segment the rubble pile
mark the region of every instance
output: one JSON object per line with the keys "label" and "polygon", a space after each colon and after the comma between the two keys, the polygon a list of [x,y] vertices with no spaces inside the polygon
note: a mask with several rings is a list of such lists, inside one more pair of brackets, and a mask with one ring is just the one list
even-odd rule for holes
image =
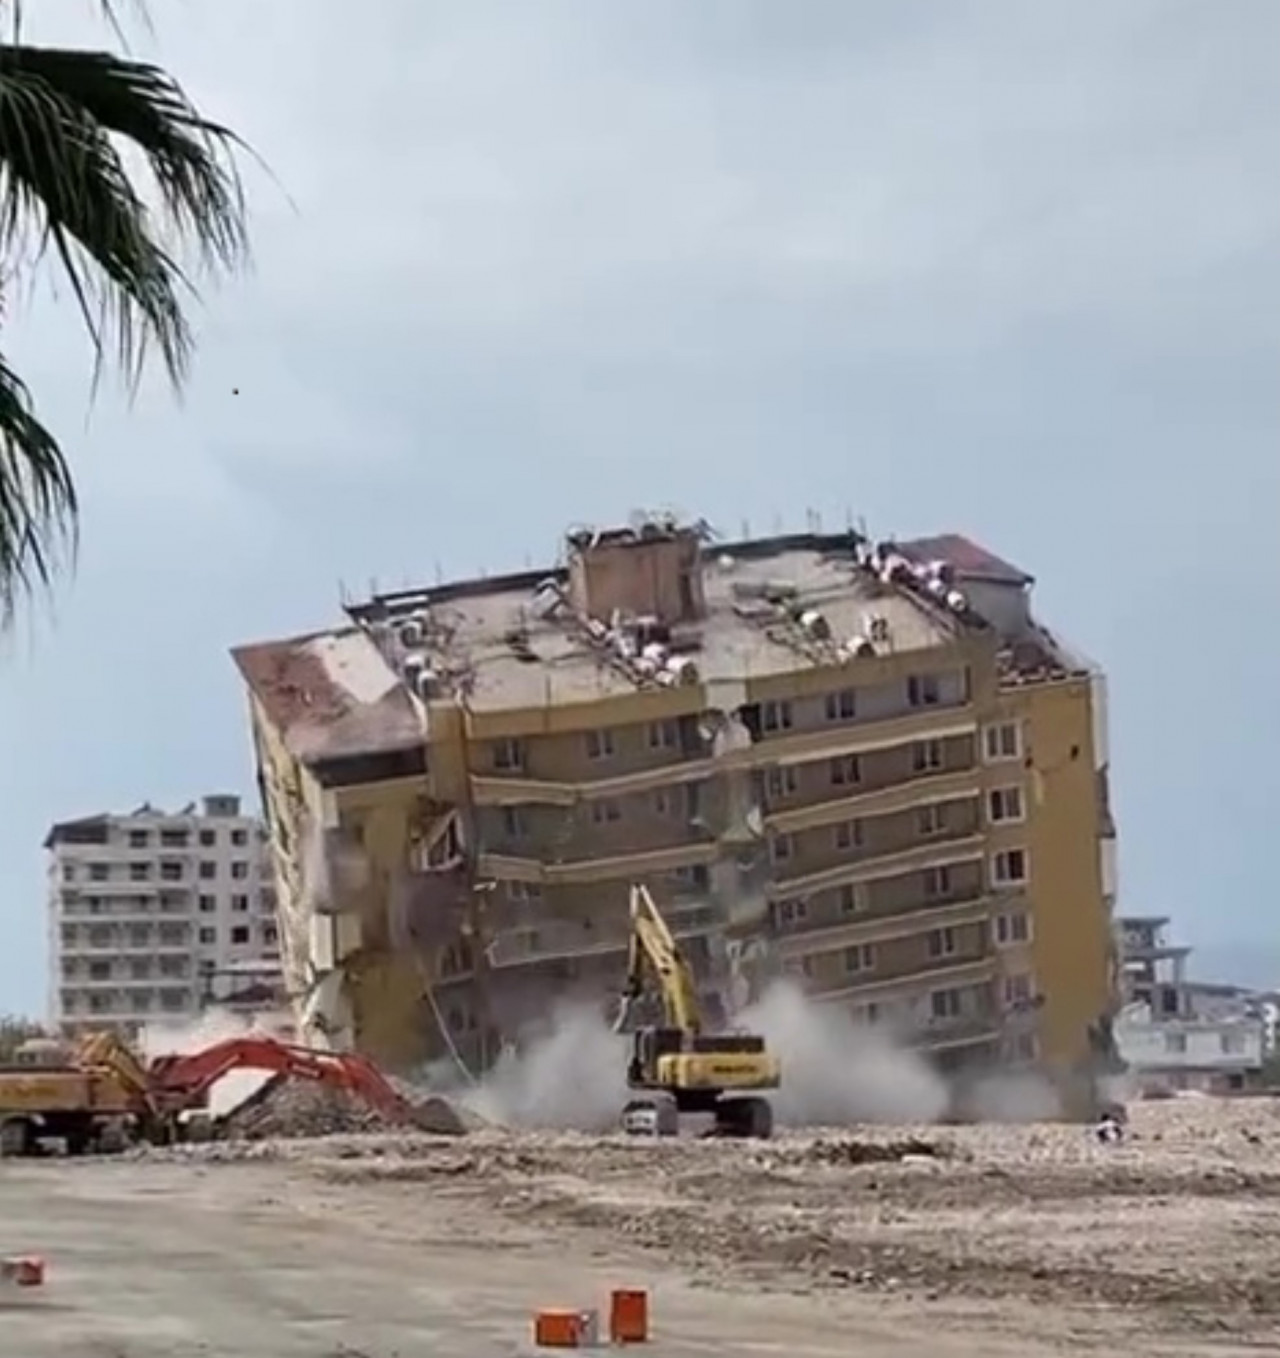
{"label": "rubble pile", "polygon": [[226,1117],[222,1124],[223,1135],[238,1140],[288,1139],[390,1132],[413,1130],[435,1135],[460,1136],[469,1129],[449,1101],[436,1097],[412,1101],[413,1119],[411,1126],[386,1116],[346,1091],[308,1081],[292,1080],[283,1076],[273,1079]]}

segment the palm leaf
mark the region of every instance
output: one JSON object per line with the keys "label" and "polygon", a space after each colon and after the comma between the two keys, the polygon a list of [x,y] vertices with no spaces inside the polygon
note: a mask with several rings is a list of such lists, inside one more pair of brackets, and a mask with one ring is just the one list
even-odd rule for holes
{"label": "palm leaf", "polygon": [[0,355],[0,625],[11,622],[19,595],[49,584],[65,548],[74,549],[77,499],[69,469],[54,437],[36,417],[28,389]]}
{"label": "palm leaf", "polygon": [[[245,206],[232,154],[241,144],[231,131],[200,116],[177,82],[156,66],[107,53],[0,43],[0,266],[29,263],[24,246],[34,242],[36,263],[50,250],[65,269],[93,344],[95,383],[106,360],[114,359],[132,385],[154,346],[175,386],[185,378],[193,344],[185,310],[194,298],[192,272],[222,273],[248,261]],[[47,583],[61,546],[73,541],[77,506],[69,471],[55,440],[34,416],[28,391],[0,359],[0,622],[11,616],[18,592]],[[126,147],[140,154],[154,181],[155,203],[147,203],[131,177],[123,155]]]}

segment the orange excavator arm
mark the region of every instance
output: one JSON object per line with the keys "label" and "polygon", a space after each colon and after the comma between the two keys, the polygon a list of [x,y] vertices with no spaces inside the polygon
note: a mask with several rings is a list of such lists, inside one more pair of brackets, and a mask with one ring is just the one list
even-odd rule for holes
{"label": "orange excavator arm", "polygon": [[194,1053],[154,1058],[146,1071],[153,1101],[170,1114],[200,1106],[211,1088],[222,1077],[235,1071],[251,1070],[317,1082],[353,1094],[390,1119],[412,1122],[414,1108],[367,1059],[354,1053],[323,1051],[285,1043],[269,1037],[250,1036],[226,1039]]}

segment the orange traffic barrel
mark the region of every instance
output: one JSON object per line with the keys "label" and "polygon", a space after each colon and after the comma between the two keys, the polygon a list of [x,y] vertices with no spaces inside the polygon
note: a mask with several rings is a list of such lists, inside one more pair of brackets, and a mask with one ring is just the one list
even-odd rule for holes
{"label": "orange traffic barrel", "polygon": [[45,1267],[44,1260],[33,1256],[7,1258],[0,1260],[0,1278],[17,1286],[24,1287],[41,1286],[44,1281]]}
{"label": "orange traffic barrel", "polygon": [[588,1311],[553,1308],[538,1311],[534,1318],[534,1342],[538,1347],[559,1348],[573,1348],[593,1346],[598,1343],[599,1317],[595,1310]]}
{"label": "orange traffic barrel", "polygon": [[641,1289],[614,1289],[611,1294],[609,1332],[611,1344],[645,1343],[649,1340],[648,1292]]}

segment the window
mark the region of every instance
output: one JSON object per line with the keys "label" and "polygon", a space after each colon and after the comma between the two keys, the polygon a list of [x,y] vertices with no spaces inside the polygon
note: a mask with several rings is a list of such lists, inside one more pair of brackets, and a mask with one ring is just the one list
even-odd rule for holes
{"label": "window", "polygon": [[834,827],[834,838],[835,846],[839,851],[862,848],[863,838],[862,822],[856,819],[838,823]]}
{"label": "window", "polygon": [[248,835],[246,830],[242,828],[236,828],[231,831],[230,839],[233,846],[245,846],[248,841]]}
{"label": "window", "polygon": [[69,863],[62,866],[62,880],[65,882],[73,882],[76,878],[76,872],[75,865]]}
{"label": "window", "polygon": [[159,971],[161,976],[173,978],[184,976],[188,972],[189,958],[182,956],[164,956],[159,959]]}
{"label": "window", "polygon": [[187,847],[189,840],[189,832],[185,829],[162,829],[159,836],[161,846],[172,848],[182,848]]}
{"label": "window", "polygon": [[198,873],[201,880],[212,880],[216,878],[217,872],[217,866],[214,861],[204,860],[199,863]]}
{"label": "window", "polygon": [[135,924],[128,927],[128,943],[131,948],[143,948],[149,946],[151,941],[151,926],[147,924]]}
{"label": "window", "polygon": [[1244,1055],[1247,1045],[1244,1033],[1233,1031],[1225,1031],[1219,1034],[1220,1051],[1224,1055]]}
{"label": "window", "polygon": [[178,881],[182,880],[184,873],[183,863],[175,861],[162,861],[160,865],[160,876],[162,881]]}
{"label": "window", "polygon": [[601,798],[594,800],[591,804],[591,813],[593,822],[598,825],[611,824],[620,821],[623,816],[619,802],[612,798]]}
{"label": "window", "polygon": [[941,701],[937,675],[910,676],[907,680],[907,690],[908,704],[912,707],[936,705]]}
{"label": "window", "polygon": [[162,1008],[169,1011],[180,1011],[187,1007],[188,996],[186,991],[178,989],[165,989],[160,992],[160,1003]]}
{"label": "window", "polygon": [[939,959],[951,957],[957,952],[957,944],[954,929],[947,927],[930,931],[928,938],[928,954],[931,959]]}
{"label": "window", "polygon": [[250,940],[250,930],[248,926],[241,925],[232,927],[230,934],[230,940],[233,945],[240,945],[247,944]]}
{"label": "window", "polygon": [[787,861],[793,857],[794,846],[792,837],[787,834],[776,834],[770,841],[771,856],[773,863],[779,863]]}
{"label": "window", "polygon": [[214,913],[216,910],[216,899],[213,895],[203,894],[198,897],[198,908],[201,913]]}
{"label": "window", "polygon": [[914,772],[919,773],[941,770],[944,764],[944,758],[942,744],[938,739],[914,742],[912,749],[912,763]]}
{"label": "window", "polygon": [[1005,1006],[1010,1009],[1019,1010],[1032,1007],[1035,991],[1033,977],[1028,973],[1018,973],[1005,976],[1003,983],[1003,998]]}
{"label": "window", "polygon": [[129,880],[135,882],[144,882],[150,879],[151,873],[151,864],[146,862],[134,862],[129,864]]}
{"label": "window", "polygon": [[131,830],[128,834],[128,847],[137,849],[148,847],[150,839],[149,833],[144,830]]}
{"label": "window", "polygon": [[983,735],[983,745],[985,760],[990,763],[1016,760],[1021,757],[1021,735],[1019,725],[1015,722],[1005,722],[985,727]]}
{"label": "window", "polygon": [[795,794],[798,787],[797,775],[794,766],[773,766],[767,771],[766,784],[769,797],[775,801]]}
{"label": "window", "polygon": [[697,891],[705,891],[709,889],[710,881],[710,875],[709,868],[704,864],[693,864],[676,868],[671,875],[671,879],[677,890],[690,889]]}
{"label": "window", "polygon": [[525,753],[522,741],[515,739],[504,739],[493,742],[493,768],[498,771],[519,771],[525,768]]}
{"label": "window", "polygon": [[671,794],[667,789],[658,789],[653,792],[652,801],[654,813],[662,818],[674,815],[675,803]]}
{"label": "window", "polygon": [[861,780],[860,760],[855,754],[837,757],[832,759],[830,765],[830,781],[833,786],[850,786],[858,784]]}
{"label": "window", "polygon": [[993,885],[997,887],[1010,887],[1024,884],[1028,879],[1026,851],[1019,847],[1001,851],[993,855],[991,861],[991,877]]}
{"label": "window", "polygon": [[91,981],[105,981],[111,978],[111,964],[106,961],[90,961],[88,968],[88,976]]}
{"label": "window", "polygon": [[213,847],[216,843],[216,834],[215,830],[206,828],[199,831],[199,842],[202,847]]}
{"label": "window", "polygon": [[98,882],[107,881],[109,878],[109,865],[101,863],[91,863],[89,866],[89,874],[90,880]]}
{"label": "window", "polygon": [[839,889],[838,899],[841,913],[847,915],[858,913],[864,908],[865,904],[863,893],[857,884],[845,883]]}
{"label": "window", "polygon": [[932,992],[930,996],[931,1017],[935,1020],[945,1021],[957,1018],[961,1015],[962,1009],[961,991],[955,989],[946,989]]}
{"label": "window", "polygon": [[231,878],[241,880],[247,879],[249,872],[249,865],[247,861],[239,860],[231,863]]}
{"label": "window", "polygon": [[843,689],[826,695],[825,704],[825,712],[826,720],[830,722],[847,721],[854,719],[856,715],[856,704],[855,689]]}
{"label": "window", "polygon": [[1172,1033],[1165,1033],[1165,1043],[1166,1051],[1171,1054],[1185,1054],[1187,1050],[1187,1036],[1183,1033]]}
{"label": "window", "polygon": [[663,721],[649,724],[647,736],[649,748],[655,750],[676,748],[679,743],[679,727],[677,721]]}
{"label": "window", "polygon": [[993,789],[988,792],[988,819],[990,823],[995,824],[1020,822],[1024,820],[1024,813],[1022,789],[1018,784],[1006,787]]}
{"label": "window", "polygon": [[231,897],[231,906],[233,912],[242,913],[249,911],[249,896],[246,894],[236,894]]}
{"label": "window", "polygon": [[761,704],[761,727],[764,732],[777,732],[791,729],[793,725],[793,714],[791,702],[784,700],[770,700]]}
{"label": "window", "polygon": [[268,924],[263,927],[262,935],[264,944],[268,946],[275,946],[278,942],[278,927],[274,924]]}
{"label": "window", "polygon": [[919,835],[925,837],[945,833],[948,827],[948,812],[945,804],[930,804],[917,808],[917,831]]}
{"label": "window", "polygon": [[844,968],[847,973],[861,973],[873,970],[875,965],[875,954],[872,945],[864,944],[850,947],[845,949],[843,955]]}
{"label": "window", "polygon": [[1012,1060],[1027,1062],[1037,1060],[1039,1053],[1038,1041],[1035,1033],[1020,1033],[1014,1035],[1010,1044],[1009,1051]]}
{"label": "window", "polygon": [[938,898],[950,895],[952,888],[950,870],[946,865],[932,868],[925,869],[922,874],[924,891],[925,896],[929,898]]}
{"label": "window", "polygon": [[856,1021],[866,1026],[874,1026],[880,1019],[881,1013],[880,1006],[873,1001],[859,1007],[856,1011]]}
{"label": "window", "polygon": [[993,932],[995,943],[1001,947],[1022,945],[1028,943],[1031,937],[1030,919],[1027,913],[1022,911],[1015,911],[996,915],[993,920]]}
{"label": "window", "polygon": [[792,927],[803,922],[808,916],[807,902],[801,898],[785,900],[778,903],[776,909],[778,924],[782,927]]}
{"label": "window", "polygon": [[525,836],[527,828],[524,812],[519,806],[506,806],[501,809],[503,831],[506,837],[512,839],[521,839]]}
{"label": "window", "polygon": [[615,750],[612,730],[589,730],[585,735],[587,757],[592,760],[598,760],[610,758],[614,755]]}
{"label": "window", "polygon": [[542,888],[539,883],[526,881],[513,880],[506,883],[506,893],[509,901],[515,904],[525,904],[542,900]]}

